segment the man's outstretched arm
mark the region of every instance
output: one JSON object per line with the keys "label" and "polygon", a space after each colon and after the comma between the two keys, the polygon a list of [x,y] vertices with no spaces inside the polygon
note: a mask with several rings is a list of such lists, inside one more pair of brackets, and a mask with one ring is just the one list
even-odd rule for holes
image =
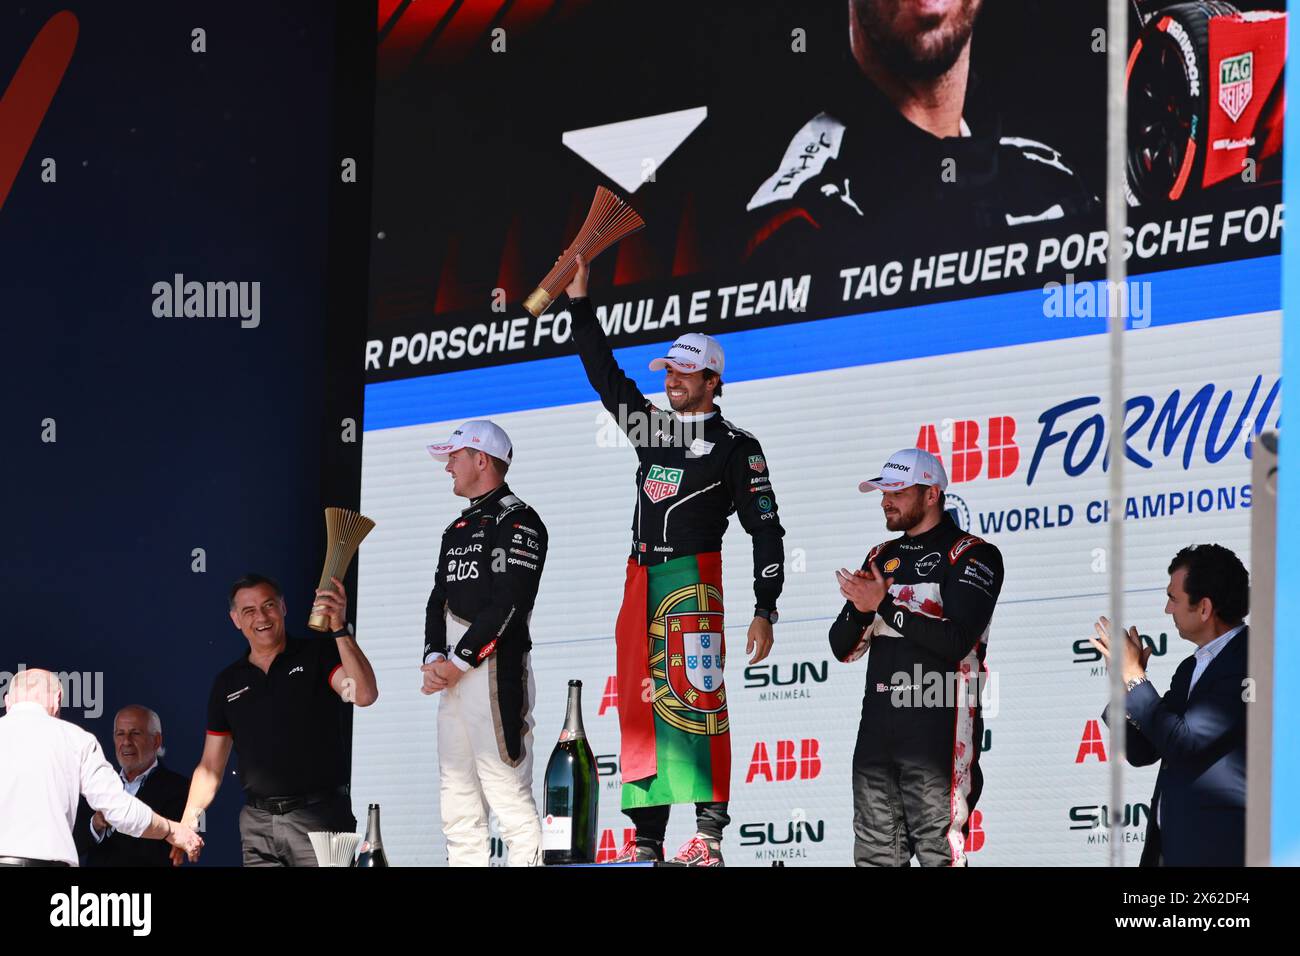
{"label": "man's outstretched arm", "polygon": [[590,383],[598,394],[603,405],[625,432],[629,430],[629,422],[635,420],[631,416],[645,413],[650,404],[632,379],[626,375],[616,361],[587,294],[589,267],[579,256],[578,271],[565,291],[569,298],[574,342]]}

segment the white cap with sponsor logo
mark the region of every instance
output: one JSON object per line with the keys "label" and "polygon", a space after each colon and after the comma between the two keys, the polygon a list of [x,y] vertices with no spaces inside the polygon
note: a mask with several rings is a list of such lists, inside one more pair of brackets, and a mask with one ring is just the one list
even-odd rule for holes
{"label": "white cap with sponsor logo", "polygon": [[907,448],[894,453],[882,468],[880,477],[860,482],[859,492],[882,491],[896,491],[915,485],[935,485],[941,490],[946,489],[948,478],[942,464],[936,456],[920,448]]}
{"label": "white cap with sponsor logo", "polygon": [[701,333],[687,333],[678,337],[670,348],[666,357],[654,359],[649,364],[649,369],[657,371],[670,365],[679,372],[690,373],[708,369],[721,376],[724,368],[724,355],[722,347],[714,337]]}
{"label": "white cap with sponsor logo", "polygon": [[452,452],[468,447],[510,463],[512,456],[512,444],[505,431],[489,420],[473,420],[465,423],[453,432],[446,442],[427,446],[429,452],[435,460],[446,462]]}

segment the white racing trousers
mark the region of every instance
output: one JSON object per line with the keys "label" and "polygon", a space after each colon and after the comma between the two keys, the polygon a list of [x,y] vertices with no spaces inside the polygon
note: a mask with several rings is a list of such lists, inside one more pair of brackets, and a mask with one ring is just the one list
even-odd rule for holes
{"label": "white racing trousers", "polygon": [[454,687],[442,692],[438,715],[438,741],[441,813],[450,866],[489,866],[488,808],[496,815],[512,866],[541,866],[541,824],[533,793],[533,729],[534,681],[529,657],[523,658],[528,687],[525,730],[519,760],[512,763],[506,748],[496,696],[496,655],[464,674]]}

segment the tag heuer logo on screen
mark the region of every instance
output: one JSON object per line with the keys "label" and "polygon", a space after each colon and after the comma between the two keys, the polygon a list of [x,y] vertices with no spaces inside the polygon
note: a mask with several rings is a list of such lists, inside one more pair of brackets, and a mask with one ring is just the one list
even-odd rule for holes
{"label": "tag heuer logo on screen", "polygon": [[656,503],[678,494],[684,469],[652,465],[643,485],[643,489],[648,497],[652,502]]}
{"label": "tag heuer logo on screen", "polygon": [[748,456],[748,462],[749,466],[752,470],[761,474],[765,471],[766,467],[764,456],[760,455]]}
{"label": "tag heuer logo on screen", "polygon": [[1253,92],[1253,52],[1247,52],[1240,55],[1223,59],[1219,65],[1219,104],[1232,121],[1237,121],[1251,100]]}

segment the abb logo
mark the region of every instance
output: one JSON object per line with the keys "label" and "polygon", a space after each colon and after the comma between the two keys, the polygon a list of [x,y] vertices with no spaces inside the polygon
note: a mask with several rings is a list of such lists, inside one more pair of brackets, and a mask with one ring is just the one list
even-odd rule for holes
{"label": "abb logo", "polygon": [[970,853],[978,851],[983,847],[985,840],[985,832],[983,826],[983,816],[981,810],[974,810],[971,815],[968,830],[964,844],[965,852]]}
{"label": "abb logo", "polygon": [[928,424],[921,426],[916,442],[916,446],[933,454],[943,462],[939,443],[940,433],[946,442],[951,436],[951,454],[945,466],[951,483],[971,481],[981,476],[982,471],[989,480],[1007,477],[1016,472],[1020,459],[1020,450],[1015,441],[1016,420],[1008,415],[988,418],[986,437],[982,443],[979,423],[974,420],[945,420],[939,426]]}
{"label": "abb logo", "polygon": [[599,707],[598,712],[598,716],[604,715],[608,709],[616,709],[618,705],[616,677],[612,676],[608,676],[606,682]]}
{"label": "abb logo", "polygon": [[1107,760],[1104,744],[1104,740],[1099,721],[1094,718],[1086,723],[1076,757],[1076,763],[1083,763],[1089,755],[1095,755],[1102,763]]}
{"label": "abb logo", "polygon": [[819,753],[819,741],[815,739],[803,739],[797,742],[792,740],[778,740],[775,745],[775,774],[766,742],[756,742],[746,777],[746,783],[750,783],[757,777],[761,776],[769,782],[816,778],[822,769]]}
{"label": "abb logo", "polygon": [[636,831],[635,827],[628,827],[623,829],[623,840],[622,844],[616,844],[613,829],[606,829],[602,830],[594,863],[603,863],[611,861],[617,856],[619,851],[627,842],[635,839]]}

